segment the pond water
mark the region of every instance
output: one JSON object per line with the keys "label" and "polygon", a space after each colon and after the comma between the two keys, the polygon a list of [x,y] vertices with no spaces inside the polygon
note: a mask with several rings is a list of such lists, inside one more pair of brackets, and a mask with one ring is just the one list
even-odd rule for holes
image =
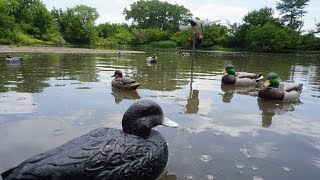
{"label": "pond water", "polygon": [[[14,53],[15,56],[25,56],[24,65],[12,66],[6,65],[4,61],[0,61],[0,172],[17,165],[24,160],[45,151],[58,146],[72,139],[99,127],[112,127],[121,129],[122,115],[131,104],[139,99],[150,99],[160,104],[165,115],[179,124],[180,128],[155,127],[166,139],[169,146],[169,161],[167,173],[162,179],[266,179],[315,180],[320,178],[320,55],[293,55],[218,53],[199,53],[192,69],[191,64],[192,58],[177,56],[172,52],[156,52],[159,60],[157,64],[147,64],[145,58],[155,52],[144,54],[128,54],[120,58],[115,54],[60,54]],[[222,70],[227,63],[233,63],[238,71],[261,73],[265,78],[270,71],[276,72],[283,81],[300,82],[307,88],[301,95],[300,102],[288,103],[258,101],[256,88],[237,88],[221,85]],[[142,84],[137,90],[130,93],[112,91],[111,86],[112,76],[115,69],[120,69],[123,73],[135,79]],[[6,54],[0,54],[2,60]]]}

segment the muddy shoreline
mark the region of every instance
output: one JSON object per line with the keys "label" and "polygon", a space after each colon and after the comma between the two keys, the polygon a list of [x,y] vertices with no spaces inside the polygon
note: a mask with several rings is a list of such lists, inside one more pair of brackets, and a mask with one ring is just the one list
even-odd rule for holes
{"label": "muddy shoreline", "polygon": [[146,53],[142,51],[122,50],[112,50],[96,49],[82,48],[62,47],[55,47],[35,46],[16,46],[4,45],[0,45],[0,53],[10,53],[17,52],[46,53],[61,53],[80,54],[113,54],[121,52],[126,53],[133,54],[144,53]]}

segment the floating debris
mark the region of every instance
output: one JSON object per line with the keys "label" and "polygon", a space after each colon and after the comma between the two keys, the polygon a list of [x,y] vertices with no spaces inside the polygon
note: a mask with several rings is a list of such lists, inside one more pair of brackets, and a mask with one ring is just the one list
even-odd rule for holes
{"label": "floating debris", "polygon": [[209,155],[202,155],[200,156],[200,160],[202,160],[204,162],[208,162],[212,160],[212,157]]}
{"label": "floating debris", "polygon": [[256,166],[252,166],[251,169],[256,171],[256,170],[260,169]]}
{"label": "floating debris", "polygon": [[239,174],[243,174],[243,171],[239,171],[241,170],[237,171]]}
{"label": "floating debris", "polygon": [[263,178],[259,176],[253,176],[253,180],[263,180]]}
{"label": "floating debris", "polygon": [[206,175],[205,178],[205,180],[212,180],[216,179],[216,177],[212,175]]}
{"label": "floating debris", "polygon": [[282,167],[283,170],[288,172],[292,170],[291,169],[285,166]]}
{"label": "floating debris", "polygon": [[241,148],[240,151],[246,158],[250,158],[253,157],[250,153],[248,149]]}
{"label": "floating debris", "polygon": [[185,177],[185,180],[190,180],[194,179],[192,175],[189,175]]}
{"label": "floating debris", "polygon": [[241,164],[240,164],[236,164],[236,166],[238,169],[242,169],[246,166]]}

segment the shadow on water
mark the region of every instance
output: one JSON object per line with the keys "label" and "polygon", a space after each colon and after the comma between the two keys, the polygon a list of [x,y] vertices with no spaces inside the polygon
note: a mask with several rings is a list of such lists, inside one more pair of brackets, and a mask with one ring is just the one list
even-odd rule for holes
{"label": "shadow on water", "polygon": [[[159,103],[165,115],[180,124],[179,129],[157,128],[167,140],[170,154],[168,172],[162,179],[258,179],[303,179],[307,175],[310,180],[319,178],[320,140],[319,106],[320,102],[320,56],[297,55],[249,54],[207,53],[203,52],[197,55],[194,66],[190,68],[191,56],[176,56],[174,51],[164,52],[153,50],[148,54],[126,54],[120,57],[116,54],[56,54],[18,53],[14,55],[24,57],[24,64],[20,66],[7,66],[4,61],[0,61],[0,148],[0,172],[12,167],[32,156],[60,145],[87,132],[99,127],[121,128],[122,115],[129,106],[138,99],[150,99]],[[237,71],[243,71],[263,74],[266,80],[266,75],[273,70],[284,81],[303,83],[308,89],[301,94],[300,103],[261,102],[257,97],[257,87],[238,87],[221,85],[222,69],[229,63],[234,64]],[[129,92],[114,91],[111,87],[112,76],[115,69],[119,69],[126,75],[131,77],[142,85],[135,91]],[[144,58],[154,53],[158,54],[158,63],[149,65]],[[0,59],[6,55],[0,53]]]}

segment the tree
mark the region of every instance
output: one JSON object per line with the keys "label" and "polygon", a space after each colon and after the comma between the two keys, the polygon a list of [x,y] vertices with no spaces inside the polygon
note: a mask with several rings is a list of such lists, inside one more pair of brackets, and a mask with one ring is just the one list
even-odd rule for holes
{"label": "tree", "polygon": [[17,22],[20,24],[21,30],[25,33],[33,36],[39,39],[46,40],[48,40],[48,37],[53,28],[52,23],[52,17],[48,10],[46,8],[42,1],[38,0],[17,0],[18,4],[19,5],[15,6],[13,12]]}
{"label": "tree", "polygon": [[281,2],[278,2],[276,8],[278,10],[279,10],[281,15],[283,15],[282,17],[282,21],[287,24],[287,26],[294,30],[298,30],[300,32],[303,25],[303,19],[304,15],[306,12],[304,9],[308,4],[310,0],[281,0]]}
{"label": "tree", "polygon": [[320,23],[317,23],[316,25],[317,27],[315,33],[317,33],[315,34],[320,33]]}
{"label": "tree", "polygon": [[271,8],[265,7],[258,10],[255,10],[251,12],[244,16],[243,21],[248,25],[264,25],[267,23],[279,24],[280,26],[280,21],[279,23],[278,19],[277,19],[273,17],[274,13],[273,9]]}
{"label": "tree", "polygon": [[126,20],[132,19],[133,21],[132,23],[140,28],[158,28],[162,30],[167,30],[171,32],[175,32],[178,31],[179,22],[181,21],[183,17],[191,15],[190,10],[186,9],[184,6],[180,6],[176,4],[174,5],[167,2],[162,2],[158,0],[152,0],[148,1],[140,0],[130,5],[130,11],[126,7],[123,12]]}
{"label": "tree", "polygon": [[225,47],[227,44],[229,40],[229,34],[228,29],[226,26],[218,24],[205,27],[204,33],[205,31],[205,40],[203,44],[204,47],[208,47],[217,46]]}
{"label": "tree", "polygon": [[100,24],[97,26],[98,36],[105,39],[111,43],[115,45],[124,44],[129,44],[133,41],[134,37],[133,36],[129,31],[127,26],[123,24],[117,24],[103,23],[105,24]]}
{"label": "tree", "polygon": [[280,27],[270,23],[268,23],[263,26],[255,26],[251,27],[247,34],[247,41],[249,45],[249,49],[256,51],[273,52],[278,51],[291,50],[296,48],[297,46],[297,42],[295,38],[297,32],[292,31],[289,29],[284,27]]}
{"label": "tree", "polygon": [[95,20],[97,19],[99,15],[95,8],[83,5],[79,5],[73,8],[68,8],[65,12],[60,9],[58,10],[54,9],[51,13],[54,17],[54,21],[58,24],[60,31],[62,34],[65,40],[72,43],[91,44],[92,44],[97,36],[94,25]]}

